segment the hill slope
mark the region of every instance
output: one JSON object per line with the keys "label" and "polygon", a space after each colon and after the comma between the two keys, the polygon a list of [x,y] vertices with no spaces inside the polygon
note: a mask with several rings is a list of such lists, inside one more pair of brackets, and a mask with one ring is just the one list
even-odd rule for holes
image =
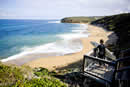
{"label": "hill slope", "polygon": [[130,48],[130,13],[124,13],[126,14],[121,14],[117,15],[109,16],[103,18],[92,22],[91,24],[98,25],[99,25],[109,30],[111,30],[115,32],[119,38],[118,43],[117,41],[117,45],[122,49],[125,49]]}
{"label": "hill slope", "polygon": [[49,72],[47,69],[43,68],[39,67],[41,68],[31,69],[30,67],[26,66],[20,66],[10,65],[4,64],[0,62],[0,87],[67,87],[66,84],[65,84],[61,81],[53,76],[54,74],[55,76],[55,72]]}

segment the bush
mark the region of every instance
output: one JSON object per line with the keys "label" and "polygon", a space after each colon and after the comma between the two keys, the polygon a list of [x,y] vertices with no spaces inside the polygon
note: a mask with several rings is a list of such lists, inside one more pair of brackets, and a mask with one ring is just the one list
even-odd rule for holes
{"label": "bush", "polygon": [[15,66],[10,66],[2,64],[0,64],[0,85],[8,85],[12,84],[18,80],[24,80],[24,77],[22,72],[21,69]]}
{"label": "bush", "polygon": [[[21,66],[21,67],[10,65],[5,65],[1,63],[0,64],[0,87],[66,87],[66,85],[58,79],[54,78],[53,75],[57,74],[54,72],[49,72],[48,69],[42,68],[40,68],[34,69],[34,72],[29,72],[33,70],[30,67],[26,66]],[[37,77],[34,76],[36,75]]]}
{"label": "bush", "polygon": [[50,77],[52,78],[46,77],[38,79],[35,78],[29,81],[30,80],[26,80],[23,82],[18,81],[16,84],[11,86],[12,87],[68,87],[66,85],[59,80],[55,78]]}
{"label": "bush", "polygon": [[53,71],[49,72],[49,70],[45,68],[40,67],[35,69],[34,70],[34,74],[39,77],[48,76],[53,76],[57,74],[55,71]]}
{"label": "bush", "polygon": [[37,68],[34,70],[34,74],[39,77],[42,76],[49,75],[49,73],[48,69],[40,67],[41,68]]}

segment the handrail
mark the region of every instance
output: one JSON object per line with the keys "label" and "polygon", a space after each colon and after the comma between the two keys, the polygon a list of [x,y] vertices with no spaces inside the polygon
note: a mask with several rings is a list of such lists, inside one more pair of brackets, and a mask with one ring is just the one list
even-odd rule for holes
{"label": "handrail", "polygon": [[121,72],[126,70],[130,70],[130,66],[126,66],[128,67],[124,67],[117,70],[116,72]]}
{"label": "handrail", "polygon": [[[117,62],[113,61],[114,62],[106,60],[98,58],[92,56],[84,55],[83,64],[83,73],[85,74],[86,73],[90,75],[94,76],[101,79],[101,80],[106,81],[109,83],[113,81],[115,78],[116,71],[117,67]],[[114,70],[112,76],[112,80],[111,81],[101,77],[94,75],[91,73],[87,71],[85,71],[85,64],[86,60],[85,62],[86,59],[90,59],[101,62],[105,63],[114,67],[113,70]]]}
{"label": "handrail", "polygon": [[123,50],[120,52],[126,52],[130,51],[130,47],[129,49]]}
{"label": "handrail", "polygon": [[98,61],[106,63],[114,66],[116,64],[114,60],[113,62],[107,60],[101,59],[96,57],[84,55],[84,58],[92,59]]}
{"label": "handrail", "polygon": [[[126,70],[130,70],[130,66],[124,66],[121,68],[119,68],[121,63],[129,61],[128,62],[128,64],[130,60],[130,56],[120,58],[116,60],[112,61],[110,61],[102,59],[92,56],[84,55],[83,62],[83,74],[85,74],[85,73],[89,75],[90,76],[97,78],[98,78],[103,81],[105,81],[109,83],[112,83],[112,85],[114,80],[115,82],[116,78],[116,74],[119,72],[126,71]],[[104,78],[94,74],[86,70],[85,71],[86,66],[87,62],[86,64],[86,59],[91,59],[91,60],[100,62],[105,63],[113,67],[113,72],[112,77],[110,82],[109,78],[108,80]],[[128,49],[123,52],[126,52],[130,50],[130,49]]]}
{"label": "handrail", "polygon": [[104,81],[108,81],[106,82],[111,83],[111,81],[103,78],[95,75],[87,71],[84,72],[88,74],[89,74],[95,77],[99,78]]}
{"label": "handrail", "polygon": [[130,66],[125,67],[121,68],[118,67],[119,62],[122,62],[130,60],[130,56],[128,57],[120,58],[115,61],[111,62],[112,61],[105,60],[98,58],[92,56],[84,55],[84,57],[83,64],[84,62],[83,67],[83,72],[85,72],[84,68],[85,70],[85,59],[90,59],[101,62],[108,64],[112,66],[114,66],[114,67],[113,80],[115,78],[115,74],[118,72],[119,72],[130,69]]}
{"label": "handrail", "polygon": [[120,62],[121,60],[121,62],[130,60],[130,56],[126,57],[123,57],[116,60],[115,62]]}

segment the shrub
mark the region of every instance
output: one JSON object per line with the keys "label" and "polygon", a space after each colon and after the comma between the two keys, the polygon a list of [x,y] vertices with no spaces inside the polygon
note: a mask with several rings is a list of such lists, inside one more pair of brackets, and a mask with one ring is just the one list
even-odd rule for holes
{"label": "shrub", "polygon": [[[0,64],[0,87],[66,87],[66,85],[58,79],[54,78],[53,75],[57,74],[54,72],[49,72],[47,69],[43,68],[39,67],[41,68],[34,69],[34,70],[33,74],[32,72],[29,72],[33,70],[27,66],[21,66],[21,67],[10,65],[5,65],[1,63]],[[39,78],[34,78],[36,77],[34,75],[35,75]],[[33,75],[34,76],[32,79],[32,73]],[[28,77],[31,76],[31,78]]]}
{"label": "shrub", "polygon": [[[7,65],[0,63],[0,86],[3,86],[1,87],[6,86],[16,83],[18,81],[24,81],[27,77],[28,79],[28,75],[27,72],[31,72],[30,73],[32,72],[28,71],[29,70],[25,68],[27,67],[20,67],[13,65]],[[30,74],[29,74],[30,76],[32,75]]]}
{"label": "shrub", "polygon": [[11,86],[12,87],[68,87],[66,85],[59,80],[55,78],[51,77],[52,78],[45,77],[43,78],[37,79],[35,78],[29,81],[30,80],[26,80],[23,82],[19,82],[21,81],[16,82],[16,84]]}
{"label": "shrub", "polygon": [[53,76],[57,74],[55,71],[51,71],[51,73],[48,69],[40,67],[41,68],[38,68],[34,69],[34,74],[39,77],[48,76]]}
{"label": "shrub", "polygon": [[23,80],[24,78],[22,73],[20,69],[14,66],[14,67],[9,66],[1,64],[0,65],[0,84],[9,84],[14,82],[18,80]]}
{"label": "shrub", "polygon": [[41,68],[37,68],[34,70],[34,74],[39,77],[40,76],[50,75],[49,74],[49,73],[48,69],[40,67]]}

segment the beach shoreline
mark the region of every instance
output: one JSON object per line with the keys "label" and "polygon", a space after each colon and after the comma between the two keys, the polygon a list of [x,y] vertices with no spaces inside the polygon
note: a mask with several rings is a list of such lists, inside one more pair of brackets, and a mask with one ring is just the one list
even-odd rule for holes
{"label": "beach shoreline", "polygon": [[107,44],[109,44],[108,40],[111,38],[109,36],[114,32],[110,31],[107,31],[100,27],[95,26],[91,25],[88,24],[88,32],[90,33],[89,37],[85,38],[80,38],[81,42],[82,42],[83,48],[80,52],[73,53],[68,55],[58,56],[52,56],[44,58],[39,58],[37,59],[24,64],[25,65],[27,65],[33,68],[38,67],[42,67],[46,68],[50,70],[53,70],[57,68],[63,67],[78,61],[82,59],[83,59],[83,55],[89,53],[94,48],[92,44],[91,45],[91,41],[94,41],[99,43],[99,40],[102,39],[106,42],[107,40]]}
{"label": "beach shoreline", "polygon": [[[17,45],[13,47],[12,48],[9,52],[15,53],[15,50],[21,51],[20,52],[4,58],[0,60],[1,62],[14,64],[19,65],[23,65],[23,64],[36,59],[41,58],[52,56],[62,56],[67,54],[69,55],[73,53],[78,52],[82,50],[82,47],[81,40],[78,38],[83,37],[88,37],[87,28],[86,30],[87,25],[85,24],[72,24],[56,23],[55,26],[59,26],[58,28],[54,27],[54,32],[55,32],[59,31],[59,33],[55,33],[54,35],[48,34],[49,38],[47,36],[46,40],[44,37],[38,38],[37,38],[36,42],[34,41],[36,40],[30,41],[32,40],[30,36],[27,41],[31,44],[24,44],[19,48],[18,49]],[[53,39],[52,42],[43,43],[45,42],[49,40],[49,39]],[[24,43],[24,37],[22,42],[22,39],[19,43],[19,44]],[[36,43],[38,44],[33,46],[31,46],[32,43]],[[5,54],[9,55],[8,51]],[[61,31],[57,29],[60,29],[61,26]],[[42,44],[41,40],[44,41]],[[44,32],[42,35],[44,36]],[[12,50],[14,48],[16,49]],[[49,31],[52,32],[53,32],[53,31]],[[55,37],[57,38],[52,38]],[[35,35],[34,36],[35,38]]]}
{"label": "beach shoreline", "polygon": [[99,40],[102,39],[106,42],[108,42],[104,44],[109,44],[114,43],[112,42],[116,40],[112,38],[117,38],[114,36],[113,35],[111,39],[111,36],[113,32],[111,31],[107,31],[101,27],[88,24],[85,25],[87,25],[86,29],[87,27],[87,32],[83,32],[83,34],[88,34],[89,32],[89,36],[87,37],[82,37],[70,40],[71,42],[76,43],[72,41],[75,41],[81,43],[82,47],[83,46],[81,51],[70,53],[69,53],[62,55],[58,55],[58,54],[54,52],[55,53],[46,53],[36,54],[32,54],[24,56],[24,59],[23,57],[15,59],[11,59],[8,61],[3,62],[3,63],[10,64],[14,64],[19,66],[22,65],[26,65],[31,67],[32,68],[38,67],[42,67],[46,68],[50,70],[53,70],[58,68],[67,66],[75,62],[82,60],[84,55],[87,54],[91,53],[94,47],[91,43],[92,41],[94,42],[98,42],[99,44]]}

